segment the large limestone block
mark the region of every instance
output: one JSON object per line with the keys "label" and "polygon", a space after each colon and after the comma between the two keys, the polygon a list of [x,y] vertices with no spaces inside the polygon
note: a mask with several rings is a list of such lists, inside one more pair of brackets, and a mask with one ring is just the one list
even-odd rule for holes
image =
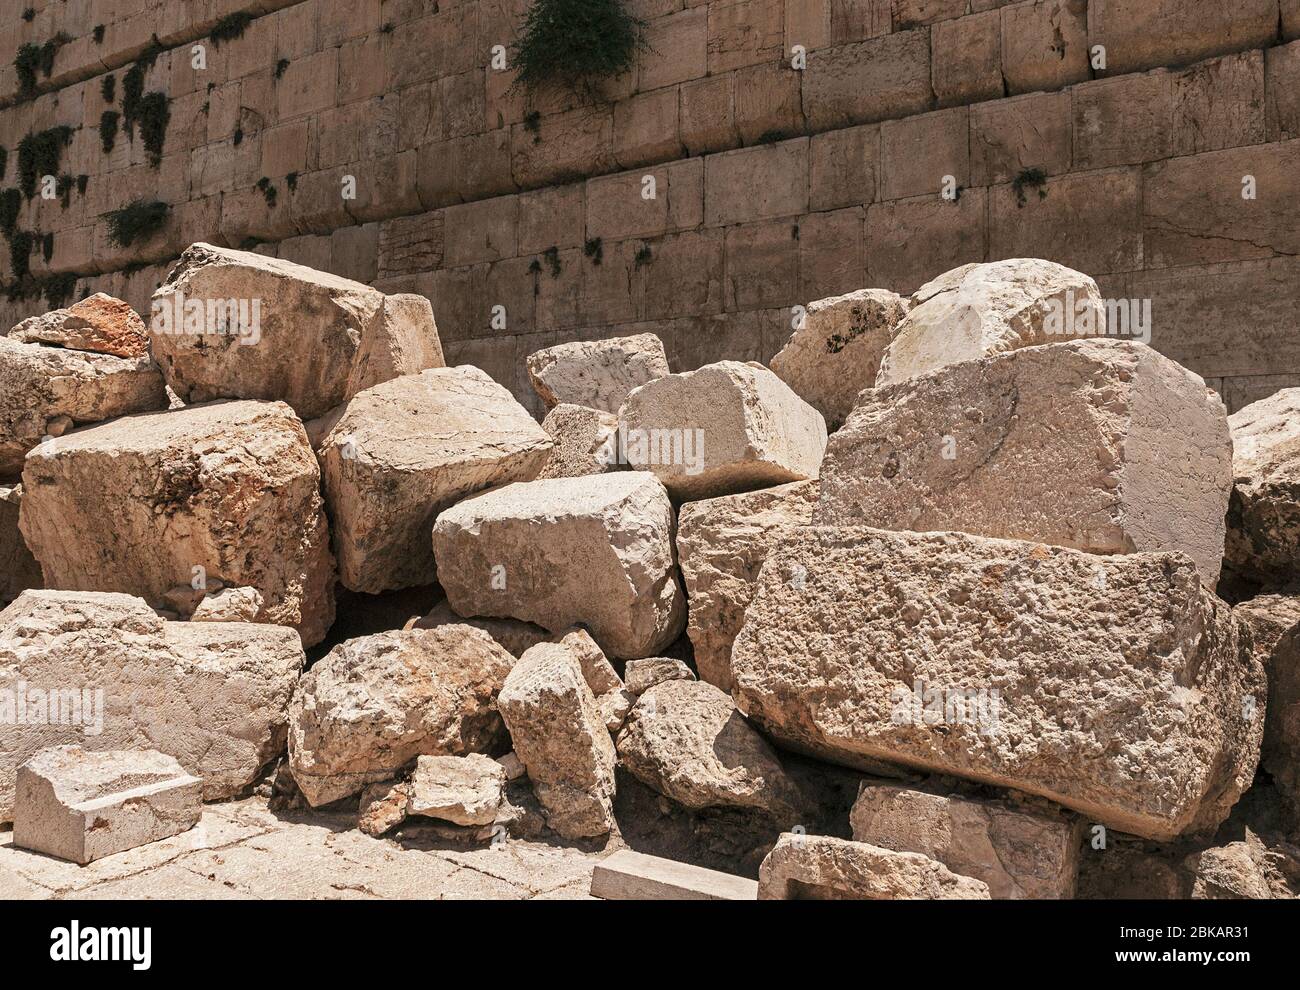
{"label": "large limestone block", "polygon": [[404,297],[395,299],[363,284],[287,261],[197,242],[189,247],[152,298],[150,343],[169,386],[186,402],[196,403],[218,398],[284,400],[304,419],[316,418],[349,398],[357,391],[393,375],[414,373],[441,361],[441,349],[430,309]]}
{"label": "large limestone block", "polygon": [[565,343],[542,349],[529,355],[526,364],[532,385],[549,410],[560,403],[569,403],[616,414],[632,389],[669,374],[669,367],[662,341],[654,334],[646,333],[627,337]]}
{"label": "large limestone block", "polygon": [[990,899],[989,889],[983,881],[953,873],[946,866],[921,854],[888,850],[873,845],[826,836],[785,833],[761,864],[758,895],[759,900],[943,900]]}
{"label": "large limestone block", "polygon": [[290,706],[289,763],[295,782],[314,808],[362,791],[364,786],[388,779],[420,755],[464,755],[498,749],[505,737],[496,699],[515,659],[483,631],[458,624],[435,628],[387,632],[349,640],[336,647],[303,676]]}
{"label": "large limestone block", "polygon": [[1239,410],[1229,418],[1233,444],[1234,483],[1228,515],[1225,565],[1235,576],[1263,585],[1285,585],[1300,580],[1300,388],[1285,389]]}
{"label": "large limestone block", "polygon": [[919,289],[911,299],[912,306],[883,355],[876,384],[885,386],[951,364],[1022,347],[1103,334],[1106,330],[1105,313],[1099,289],[1092,278],[1055,263],[1036,259],[1013,259],[992,263],[967,265],[944,274]]}
{"label": "large limestone block", "polygon": [[506,779],[506,769],[496,760],[476,753],[465,756],[419,756],[410,784],[409,814],[436,818],[464,826],[480,826],[492,824],[496,817]]}
{"label": "large limestone block", "polygon": [[999,802],[930,793],[895,786],[863,784],[850,815],[854,840],[901,852],[920,853],[947,866],[953,872],[986,882],[994,899],[1073,899],[1077,881],[1083,822],[1070,816],[1033,813]]}
{"label": "large limestone block", "polygon": [[203,589],[204,581],[257,589],[264,603],[256,621],[296,627],[308,647],[322,640],[334,617],[333,563],[319,489],[320,471],[301,423],[286,404],[245,401],[218,403],[116,420],[62,437],[48,452],[27,459],[20,525],[49,587],[91,591],[117,591],[142,597],[154,607],[165,607],[167,591],[178,587]]}
{"label": "large limestone block", "polygon": [[1300,813],[1300,591],[1286,594],[1262,595],[1241,604],[1235,610],[1238,619],[1249,632],[1252,649],[1265,670],[1268,684],[1261,763],[1272,777],[1276,787],[1295,812]]}
{"label": "large limestone block", "polygon": [[43,581],[39,565],[31,554],[19,529],[19,519],[22,489],[21,485],[12,487],[0,486],[0,608],[14,600],[23,590],[43,587]]}
{"label": "large limestone block", "polygon": [[16,325],[8,334],[10,338],[25,342],[48,344],[75,350],[108,354],[123,358],[136,358],[148,354],[148,338],[143,320],[129,304],[99,291],[71,306],[29,318]]}
{"label": "large limestone block", "polygon": [[615,749],[593,694],[584,677],[578,658],[570,648],[560,643],[543,643],[530,649],[511,670],[499,698],[501,714],[509,730],[516,754],[525,766],[550,828],[568,839],[605,835],[613,825],[612,801],[615,789]]}
{"label": "large limestone block", "polygon": [[731,698],[709,683],[691,680],[666,680],[641,694],[616,740],[620,763],[643,783],[687,808],[730,807],[759,809],[787,822],[796,822],[801,802],[797,785],[789,778],[772,748],[742,717]]}
{"label": "large limestone block", "polygon": [[140,599],[123,594],[27,590],[0,615],[0,822],[11,821],[16,769],[35,753],[48,747],[75,744],[92,751],[153,748],[176,758],[187,772],[201,778],[206,801],[232,797],[255,781],[261,769],[285,749],[288,704],[305,661],[301,640],[293,630],[267,624],[165,622]]}
{"label": "large limestone block", "polygon": [[838,429],[848,415],[861,391],[874,386],[884,352],[908,310],[908,300],[884,289],[863,289],[844,295],[818,300],[808,305],[803,319],[783,348],[769,362],[770,368],[802,398],[822,414],[830,430]]}
{"label": "large limestone block", "polygon": [[1099,557],[1070,549],[950,533],[918,534],[866,529],[808,528],[785,537],[771,552],[732,654],[733,692],[741,712],[778,743],[855,767],[885,760],[1044,796],[1116,830],[1158,840],[1216,828],[1253,778],[1259,754],[1265,686],[1262,668],[1242,642],[1229,607],[1205,589],[1189,557],[1161,552]]}
{"label": "large limestone block", "polygon": [[77,745],[43,749],[18,769],[14,807],[14,845],[83,864],[184,832],[198,823],[202,810],[202,780],[187,773],[175,759],[156,750],[89,752]]}
{"label": "large limestone block", "polygon": [[451,607],[461,615],[518,618],[557,632],[577,624],[585,627],[605,652],[620,659],[655,655],[675,640],[685,623],[685,601],[677,583],[672,545],[673,509],[662,484],[646,472],[616,472],[605,475],[515,483],[466,499],[441,514],[432,530],[439,577]]}
{"label": "large limestone block", "polygon": [[53,441],[44,438],[58,438],[73,427],[133,413],[167,408],[168,402],[161,372],[148,355],[126,358],[24,342],[0,336],[0,480],[16,480],[22,471],[25,454],[44,442],[47,449]]}
{"label": "large limestone block", "polygon": [[437,576],[430,535],[436,515],[467,495],[494,485],[533,478],[549,458],[552,440],[506,389],[475,367],[435,368],[380,383],[352,397],[319,448],[340,582],[349,589],[370,594],[433,583]]}
{"label": "large limestone block", "polygon": [[989,536],[1034,540],[1103,554],[1153,550],[1183,551],[1195,561],[1207,586],[1214,588],[1219,576],[1231,479],[1232,448],[1223,403],[1200,378],[1142,343],[1111,340],[1082,340],[1019,350],[953,365],[868,393],[827,447],[815,520],[820,523],[921,531],[953,530]]}
{"label": "large limestone block", "polygon": [[617,446],[618,417],[614,414],[568,403],[562,403],[549,410],[541,426],[555,441],[550,457],[538,477],[543,478],[580,477],[618,469]]}
{"label": "large limestone block", "polygon": [[757,575],[773,544],[786,532],[811,523],[818,496],[818,482],[810,481],[687,503],[680,509],[676,545],[689,607],[688,629],[700,678],[728,692],[731,688],[731,647],[744,621],[745,611],[755,591]]}
{"label": "large limestone block", "polygon": [[666,485],[674,499],[690,501],[817,477],[828,436],[823,416],[766,367],[756,363],[721,361],[684,374],[667,375],[632,392],[620,413],[619,455],[635,470],[650,470]]}

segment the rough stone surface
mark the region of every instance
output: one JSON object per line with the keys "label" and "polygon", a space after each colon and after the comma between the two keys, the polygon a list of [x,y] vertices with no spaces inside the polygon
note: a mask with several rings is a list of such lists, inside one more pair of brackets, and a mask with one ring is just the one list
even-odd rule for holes
{"label": "rough stone surface", "polygon": [[662,341],[653,334],[646,333],[628,337],[566,343],[536,351],[528,356],[526,364],[530,380],[549,410],[562,402],[616,414],[632,389],[669,374],[669,368]]}
{"label": "rough stone surface", "polygon": [[155,607],[165,607],[164,594],[178,585],[203,589],[205,581],[256,588],[265,601],[256,621],[296,627],[308,647],[322,640],[334,617],[333,563],[319,489],[320,471],[300,421],[284,403],[246,402],[219,403],[120,419],[62,437],[47,455],[27,459],[20,527],[50,586],[73,590],[117,591],[140,596]]}
{"label": "rough stone surface", "polygon": [[455,613],[444,599],[427,614],[411,624],[409,628],[430,629],[446,625],[464,624],[483,630],[515,657],[519,657],[531,647],[550,638],[551,634],[546,630],[534,624],[511,619],[477,618],[464,618]]}
{"label": "rough stone surface", "polygon": [[[360,283],[283,260],[198,242],[187,249],[152,299],[151,346],[169,385],[184,402],[195,403],[220,398],[283,400],[304,419],[317,418],[386,375],[415,373],[440,360],[441,350],[431,312],[403,297],[396,300]],[[214,316],[229,299],[244,304],[247,316],[233,322]],[[185,318],[191,303],[204,310],[200,327]],[[214,317],[206,316],[209,302],[213,303]],[[253,301],[258,304],[254,323]]]}
{"label": "rough stone surface", "polygon": [[253,622],[264,607],[264,599],[256,588],[246,587],[238,588],[228,587],[205,596],[198,604],[189,619],[196,622],[203,621],[232,621]]}
{"label": "rough stone surface", "polygon": [[887,385],[951,364],[1013,349],[1106,333],[1105,314],[1099,289],[1092,278],[1054,263],[1037,259],[1012,259],[993,263],[966,265],[944,274],[918,289],[911,299],[911,307],[882,357],[876,385]]}
{"label": "rough stone surface", "polygon": [[989,888],[982,881],[953,873],[945,866],[921,854],[887,850],[869,844],[825,836],[784,833],[761,865],[758,894],[759,900],[945,900],[990,899]]}
{"label": "rough stone surface", "polygon": [[22,473],[25,455],[44,442],[46,450],[57,446],[56,440],[74,426],[99,422],[116,416],[167,408],[168,402],[161,372],[148,355],[126,358],[24,342],[0,336],[0,480],[14,480]]}
{"label": "rough stone surface", "polygon": [[1247,841],[1239,841],[1193,854],[1184,860],[1182,866],[1191,877],[1190,898],[1195,899],[1267,899],[1273,896],[1262,859],[1262,850],[1258,844]]}
{"label": "rough stone surface", "polygon": [[730,807],[759,809],[783,821],[795,821],[801,801],[796,783],[787,775],[773,749],[743,718],[730,697],[714,686],[700,681],[673,680],[654,685],[639,697],[617,739],[617,751],[621,765],[648,786],[688,808]]}
{"label": "rough stone surface", "polygon": [[728,692],[731,688],[731,649],[756,586],[755,581],[772,545],[786,532],[811,523],[818,496],[818,482],[810,481],[687,503],[680,509],[676,545],[689,608],[688,630],[700,678]]}
{"label": "rough stone surface", "polygon": [[353,397],[319,448],[340,582],[350,590],[371,593],[433,583],[437,574],[429,537],[436,515],[469,494],[494,485],[533,478],[550,457],[551,439],[505,389],[476,367],[436,368],[383,382]]}
{"label": "rough stone surface", "polygon": [[741,711],[777,742],[851,766],[884,760],[1044,796],[1112,828],[1156,840],[1215,829],[1254,777],[1263,725],[1245,712],[1264,703],[1264,670],[1242,642],[1230,609],[1204,588],[1190,559],[1162,552],[1099,557],[1074,550],[950,533],[918,534],[865,529],[811,528],[792,534],[775,546],[732,652],[733,692]]}
{"label": "rough stone surface", "polygon": [[1223,403],[1200,378],[1142,343],[1113,340],[1081,340],[1023,349],[953,365],[869,393],[827,445],[816,522],[921,531],[952,530],[997,537],[1034,540],[1101,553],[1160,550],[1185,552],[1195,561],[1206,585],[1214,589],[1219,576],[1231,479],[1232,447]]}
{"label": "rough stone surface", "polygon": [[553,438],[554,444],[548,461],[537,478],[576,477],[602,473],[620,468],[617,459],[617,437],[618,420],[615,414],[568,403],[561,403],[550,410],[542,423],[542,429]]}
{"label": "rough stone surface", "polygon": [[826,428],[823,416],[766,367],[756,363],[721,361],[690,372],[665,376],[632,392],[620,414],[619,456],[636,470],[650,470],[665,483],[675,500],[706,498],[817,477],[826,443]]}
{"label": "rough stone surface", "polygon": [[[11,820],[16,769],[34,753],[51,746],[76,744],[93,751],[152,747],[173,756],[190,773],[202,779],[204,798],[210,800],[233,796],[255,780],[260,770],[285,748],[288,704],[305,660],[300,638],[290,628],[240,623],[166,623],[141,600],[123,594],[27,590],[0,615],[0,706],[16,704],[21,690],[27,690],[28,717],[0,720],[0,822]],[[61,691],[59,723],[35,721],[41,708],[31,691]],[[77,691],[77,704],[64,692]]]}
{"label": "rough stone surface", "polygon": [[685,680],[692,681],[696,679],[694,672],[683,661],[668,657],[651,657],[627,661],[625,668],[626,688],[633,696],[639,696],[658,684],[671,680]]}
{"label": "rough stone surface", "polygon": [[418,758],[410,786],[411,796],[407,813],[440,819],[464,826],[490,825],[496,817],[506,779],[505,769],[495,760],[477,753],[465,756],[422,756]]}
{"label": "rough stone surface", "polygon": [[148,338],[143,320],[129,304],[99,291],[69,307],[26,319],[14,327],[8,334],[10,338],[29,343],[49,344],[74,350],[108,354],[123,358],[135,358],[148,355]]}
{"label": "rough stone surface", "polygon": [[999,802],[936,794],[894,786],[863,784],[850,815],[854,840],[897,851],[921,853],[942,863],[954,872],[986,882],[994,899],[1071,899],[1076,889],[1083,821],[1065,816],[1034,813]]}
{"label": "rough stone surface", "polygon": [[818,300],[808,305],[802,324],[769,363],[771,369],[802,398],[822,414],[829,430],[838,429],[848,415],[861,391],[874,386],[882,358],[895,330],[907,314],[908,301],[887,289],[863,289],[844,295]]}
{"label": "rough stone surface", "polygon": [[363,832],[374,837],[381,836],[406,820],[410,812],[412,786],[410,782],[398,782],[387,781],[369,785],[363,789],[359,804],[358,828]]}
{"label": "rough stone surface", "polygon": [[564,644],[546,643],[531,648],[512,669],[499,696],[500,709],[514,743],[514,750],[526,768],[535,793],[544,808],[548,826],[566,839],[605,835],[613,825],[612,800],[615,788],[615,749],[575,652]]}
{"label": "rough stone surface", "polygon": [[289,758],[294,778],[313,808],[361,791],[366,785],[391,778],[396,771],[420,755],[462,755],[495,750],[504,739],[496,698],[515,659],[482,631],[467,626],[449,625],[431,629],[387,632],[345,641],[305,673],[290,706]]}
{"label": "rough stone surface", "polygon": [[1229,418],[1233,447],[1233,471],[1235,481],[1228,514],[1225,567],[1236,576],[1264,585],[1283,585],[1300,581],[1300,388],[1290,388],[1244,407]]}
{"label": "rough stone surface", "polygon": [[675,640],[685,623],[685,601],[676,580],[672,548],[673,511],[663,485],[647,472],[614,472],[606,475],[516,483],[466,499],[439,515],[432,534],[440,581],[451,607],[460,614],[521,619],[557,632],[574,625],[583,625],[606,653],[619,659],[652,655]]}
{"label": "rough stone surface", "polygon": [[14,600],[23,590],[43,587],[43,581],[39,565],[31,554],[19,529],[19,515],[23,488],[19,485],[14,487],[0,486],[0,608]]}
{"label": "rough stone surface", "polygon": [[71,745],[42,750],[18,769],[14,805],[14,845],[83,864],[187,831],[200,821],[203,781],[187,773],[175,759],[156,750],[88,752],[79,746]]}
{"label": "rough stone surface", "polygon": [[1269,773],[1282,796],[1296,814],[1300,814],[1300,589],[1286,594],[1263,595],[1241,604],[1235,610],[1238,619],[1248,631],[1255,656],[1264,668],[1268,682],[1261,764]]}

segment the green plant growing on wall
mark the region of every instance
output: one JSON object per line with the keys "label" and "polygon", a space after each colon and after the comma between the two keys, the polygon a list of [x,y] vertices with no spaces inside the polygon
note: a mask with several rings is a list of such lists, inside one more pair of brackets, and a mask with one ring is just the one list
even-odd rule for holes
{"label": "green plant growing on wall", "polygon": [[285,177],[286,185],[291,193],[296,192],[299,175],[297,171],[289,172]]}
{"label": "green plant growing on wall", "polygon": [[102,149],[105,154],[110,154],[114,148],[120,120],[120,114],[113,110],[106,110],[100,115],[99,133]]}
{"label": "green plant growing on wall", "polygon": [[584,244],[584,253],[592,262],[593,266],[599,266],[603,260],[603,246],[602,239],[598,237],[586,240]]}
{"label": "green plant growing on wall", "polygon": [[104,24],[99,24],[93,29],[92,36],[95,44],[102,44],[105,38],[106,28]]}
{"label": "green plant growing on wall", "polygon": [[0,191],[0,233],[7,239],[11,239],[17,228],[17,222],[22,204],[22,197],[19,190],[11,187]]}
{"label": "green plant growing on wall", "polygon": [[1045,199],[1047,194],[1045,187],[1047,179],[1046,173],[1040,168],[1035,167],[1022,170],[1012,182],[1012,187],[1017,199],[1018,208],[1023,208],[1027,202],[1026,189],[1036,189],[1040,200]]}
{"label": "green plant growing on wall", "polygon": [[535,0],[526,15],[515,58],[518,71],[517,82],[531,91],[557,85],[594,92],[602,81],[618,77],[632,67],[638,52],[646,48],[642,22],[629,13],[621,0]]}
{"label": "green plant growing on wall", "polygon": [[558,247],[552,246],[543,253],[543,258],[546,262],[550,270],[551,278],[558,278],[562,271],[562,267]]}
{"label": "green plant growing on wall", "polygon": [[158,201],[141,200],[136,200],[124,207],[106,215],[110,243],[116,247],[125,248],[137,242],[146,240],[162,229],[170,209],[168,204]]}
{"label": "green plant growing on wall", "polygon": [[170,119],[170,103],[165,93],[154,91],[146,94],[139,101],[136,112],[142,141],[151,165],[156,168],[160,165],[167,130]]}
{"label": "green plant growing on wall", "polygon": [[52,260],[54,249],[54,233],[45,233],[41,239],[41,244],[42,256],[47,264]]}
{"label": "green plant growing on wall", "polygon": [[70,173],[65,173],[57,178],[57,191],[60,201],[61,208],[65,210],[69,208],[71,201],[71,196],[76,180]]}
{"label": "green plant growing on wall", "polygon": [[89,179],[89,175],[83,173],[78,175],[76,181],[76,187],[79,195],[85,195],[88,185]]}
{"label": "green plant growing on wall", "polygon": [[28,7],[23,10],[22,19],[26,22],[31,22],[35,19],[36,11],[34,7]]}
{"label": "green plant growing on wall", "polygon": [[8,154],[7,149],[0,145],[0,181],[4,180],[7,172]]}
{"label": "green plant growing on wall", "polygon": [[125,126],[129,135],[134,137],[134,126],[139,114],[141,100],[144,96],[144,85],[148,73],[164,50],[156,38],[150,46],[124,74],[122,80],[123,97],[122,109]]}
{"label": "green plant growing on wall", "polygon": [[276,205],[278,197],[278,192],[272,181],[267,177],[263,176],[256,184],[256,188],[262,192],[268,208],[274,209]]}
{"label": "green plant growing on wall", "polygon": [[281,78],[291,63],[287,58],[280,58],[277,63],[274,72],[274,78],[277,80]]}
{"label": "green plant growing on wall", "polygon": [[238,12],[226,15],[220,19],[214,27],[208,38],[219,48],[222,42],[235,40],[243,36],[247,28],[255,18],[251,13],[243,12]]}
{"label": "green plant growing on wall", "polygon": [[634,257],[635,268],[639,269],[651,263],[653,259],[653,252],[649,245],[643,244]]}
{"label": "green plant growing on wall", "polygon": [[22,280],[30,275],[30,258],[34,241],[33,235],[26,231],[16,231],[9,237],[10,267],[15,279]]}
{"label": "green plant growing on wall", "polygon": [[52,308],[60,308],[74,295],[77,281],[77,275],[73,273],[60,273],[48,276],[42,283],[45,297]]}
{"label": "green plant growing on wall", "polygon": [[541,115],[539,111],[535,110],[530,110],[525,115],[522,122],[524,129],[532,135],[534,144],[540,143],[541,139]]}
{"label": "green plant growing on wall", "polygon": [[111,74],[104,76],[101,82],[101,95],[105,103],[112,104],[116,98],[116,77]]}
{"label": "green plant growing on wall", "polygon": [[57,174],[63,150],[72,142],[73,130],[70,126],[62,125],[26,135],[18,146],[18,173],[19,187],[29,201],[36,195],[37,186],[42,176]]}

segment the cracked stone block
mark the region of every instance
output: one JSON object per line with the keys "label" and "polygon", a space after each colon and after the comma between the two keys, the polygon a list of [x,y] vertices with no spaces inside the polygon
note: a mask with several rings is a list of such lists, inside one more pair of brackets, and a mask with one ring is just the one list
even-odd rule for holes
{"label": "cracked stone block", "polygon": [[618,420],[615,414],[567,403],[561,403],[552,408],[543,421],[542,428],[553,438],[555,445],[545,466],[537,477],[541,479],[582,476],[603,473],[621,468],[617,461],[617,438]]}
{"label": "cracked stone block", "polygon": [[632,336],[594,341],[580,341],[561,344],[534,352],[527,357],[526,364],[531,383],[549,410],[562,403],[572,404],[616,414],[632,389],[669,374],[669,368],[663,344],[656,335],[647,333]]}
{"label": "cracked stone block", "polygon": [[29,318],[16,325],[8,334],[9,338],[24,342],[53,345],[73,350],[102,353],[124,358],[137,358],[148,354],[148,338],[143,320],[129,304],[99,291],[71,306]]}
{"label": "cracked stone block", "polygon": [[1235,576],[1263,586],[1278,586],[1300,581],[1300,388],[1284,389],[1241,409],[1228,419],[1232,437],[1234,483],[1228,512],[1225,567]]}
{"label": "cracked stone block", "polygon": [[419,756],[410,784],[409,814],[435,818],[463,826],[490,825],[495,821],[506,780],[506,770],[498,761],[474,752],[465,756]]}
{"label": "cracked stone block", "polygon": [[870,844],[826,836],[784,833],[760,866],[758,900],[961,900],[990,898],[988,886],[982,881],[953,873],[946,866],[921,854],[888,850]]}

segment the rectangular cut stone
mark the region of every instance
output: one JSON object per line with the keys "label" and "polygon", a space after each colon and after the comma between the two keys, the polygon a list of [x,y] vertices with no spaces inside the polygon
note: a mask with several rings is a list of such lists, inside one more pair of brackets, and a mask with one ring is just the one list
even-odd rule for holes
{"label": "rectangular cut stone", "polygon": [[941,106],[963,105],[1001,97],[1004,91],[1004,83],[1001,67],[1001,19],[998,10],[938,22],[931,29],[933,83],[937,100]]}
{"label": "rectangular cut stone", "polygon": [[733,694],[741,711],[779,745],[863,769],[880,760],[1041,795],[1110,828],[1157,840],[1215,830],[1255,776],[1264,721],[1246,712],[1263,704],[1266,688],[1262,667],[1243,645],[1230,608],[1205,589],[1190,559],[1165,552],[1103,557],[1031,542],[997,540],[951,532],[932,534],[812,527],[784,537],[771,551],[732,653]]}
{"label": "rectangular cut stone", "polygon": [[852,125],[902,117],[929,109],[932,100],[929,34],[927,30],[913,30],[826,49],[811,60],[803,74],[803,103],[809,128],[814,132]]}
{"label": "rectangular cut stone", "polygon": [[1088,0],[1037,0],[1031,3],[1018,3],[1001,9],[1001,53],[1002,71],[1009,93],[1023,93],[1040,90],[1056,90],[1090,77],[1088,43]]}
{"label": "rectangular cut stone", "polygon": [[705,225],[714,226],[803,214],[808,210],[809,141],[806,137],[771,145],[763,145],[705,158]]}
{"label": "rectangular cut stone", "polygon": [[758,882],[749,879],[626,849],[621,849],[598,862],[592,873],[591,896],[608,900],[757,900]]}
{"label": "rectangular cut stone", "polygon": [[1060,93],[1030,94],[985,103],[971,107],[970,164],[972,183],[977,186],[1011,182],[1026,170],[1039,169],[1051,176],[1071,169],[1072,139],[1072,100],[1069,92]]}
{"label": "rectangular cut stone", "polygon": [[1088,44],[1106,46],[1107,59],[1106,72],[1115,75],[1164,66],[1183,65],[1216,55],[1254,48],[1266,48],[1276,40],[1279,24],[1279,6],[1276,0],[1236,0],[1231,4],[1213,4],[1192,0],[1148,0],[1139,4],[1128,0],[1090,0],[1087,12]]}

